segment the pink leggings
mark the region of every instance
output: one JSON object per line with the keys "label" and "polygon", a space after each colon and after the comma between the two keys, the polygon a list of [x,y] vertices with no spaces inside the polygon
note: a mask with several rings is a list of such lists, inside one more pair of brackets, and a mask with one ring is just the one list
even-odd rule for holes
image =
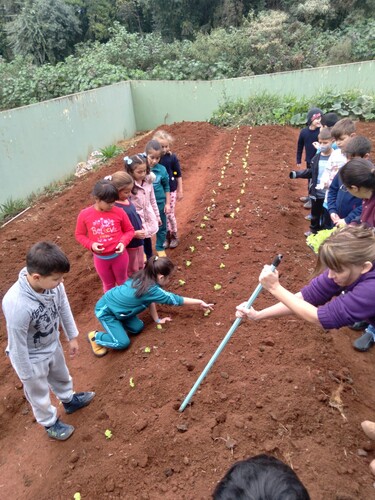
{"label": "pink leggings", "polygon": [[170,211],[168,215],[167,213],[167,230],[171,232],[177,234],[177,223],[175,214],[175,210],[177,195],[177,191],[174,191],[170,193]]}
{"label": "pink leggings", "polygon": [[94,264],[97,272],[103,284],[103,288],[104,292],[105,292],[113,288],[117,285],[121,285],[127,280],[128,276],[128,269],[129,257],[127,251],[125,251],[114,258],[108,259],[102,259],[95,255],[94,256]]}

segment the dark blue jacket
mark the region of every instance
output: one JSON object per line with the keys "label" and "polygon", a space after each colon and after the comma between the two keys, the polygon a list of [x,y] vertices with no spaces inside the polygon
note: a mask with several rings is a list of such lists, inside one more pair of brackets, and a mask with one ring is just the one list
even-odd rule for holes
{"label": "dark blue jacket", "polygon": [[318,141],[318,136],[320,131],[320,127],[312,131],[309,127],[304,127],[300,132],[298,140],[297,147],[296,163],[301,164],[303,149],[305,148],[306,161],[309,165],[316,153],[316,149],[313,145],[313,141],[314,142]]}
{"label": "dark blue jacket", "polygon": [[346,225],[354,221],[359,222],[362,211],[362,199],[355,197],[349,193],[339,177],[339,173],[338,171],[331,184],[328,193],[328,210],[330,214],[334,213],[338,214],[341,219],[344,218]]}
{"label": "dark blue jacket", "polygon": [[312,198],[319,199],[325,199],[325,190],[320,190],[316,189],[316,185],[318,181],[319,169],[319,162],[321,155],[320,151],[313,157],[309,168],[302,170],[298,170],[290,172],[290,178],[301,178],[312,179],[309,183],[309,194]]}
{"label": "dark blue jacket", "polygon": [[181,177],[182,175],[179,161],[177,157],[174,153],[169,152],[161,157],[159,163],[164,166],[167,170],[169,176],[170,188],[170,192],[176,191],[178,184],[177,179]]}

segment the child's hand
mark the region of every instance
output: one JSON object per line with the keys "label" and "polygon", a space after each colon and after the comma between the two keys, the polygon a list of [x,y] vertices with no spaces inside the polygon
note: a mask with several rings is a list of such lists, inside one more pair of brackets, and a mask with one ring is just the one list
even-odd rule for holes
{"label": "child's hand", "polygon": [[272,270],[271,266],[269,265],[265,265],[262,270],[259,277],[259,281],[264,288],[272,293],[272,289],[273,289],[279,285],[279,278],[278,271],[276,270]]}
{"label": "child's hand", "polygon": [[236,307],[236,317],[239,318],[245,318],[253,320],[257,319],[256,318],[257,312],[252,306],[249,310],[246,306],[248,304],[245,302]]}
{"label": "child's hand", "polygon": [[158,324],[164,324],[168,322],[172,321],[171,317],[165,317],[163,318],[159,318]]}
{"label": "child's hand", "polygon": [[134,238],[139,239],[144,239],[146,236],[145,230],[143,229],[139,230],[136,230],[134,234]]}
{"label": "child's hand", "polygon": [[74,338],[69,341],[69,354],[71,358],[73,358],[77,355],[79,351],[79,347],[77,338]]}
{"label": "child's hand", "polygon": [[206,303],[202,300],[200,304],[200,306],[204,309],[214,310],[213,309],[214,304],[210,303]]}
{"label": "child's hand", "polygon": [[335,223],[336,226],[341,227],[346,226],[346,224],[345,219],[341,219],[339,218]]}
{"label": "child's hand", "polygon": [[115,253],[120,254],[122,254],[123,253],[125,249],[125,246],[121,241],[116,247]]}
{"label": "child's hand", "polygon": [[164,211],[165,214],[169,214],[170,212],[170,204],[165,204]]}
{"label": "child's hand", "polygon": [[320,147],[320,145],[318,141],[313,142],[312,145],[316,148],[314,149],[319,149]]}
{"label": "child's hand", "polygon": [[91,248],[93,252],[98,253],[102,253],[105,249],[104,245],[100,243],[95,243],[97,242],[93,243]]}
{"label": "child's hand", "polygon": [[340,219],[341,218],[337,215],[339,214],[333,213],[331,213],[330,216],[333,223],[336,224]]}
{"label": "child's hand", "polygon": [[158,225],[161,226],[162,226],[162,222],[160,216],[158,219]]}

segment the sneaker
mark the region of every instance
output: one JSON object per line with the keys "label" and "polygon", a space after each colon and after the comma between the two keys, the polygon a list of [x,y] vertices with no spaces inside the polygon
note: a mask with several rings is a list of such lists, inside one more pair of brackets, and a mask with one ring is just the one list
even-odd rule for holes
{"label": "sneaker", "polygon": [[365,352],[369,350],[372,346],[375,343],[373,334],[371,332],[365,331],[363,335],[354,341],[353,344],[354,349],[359,350],[357,351]]}
{"label": "sneaker", "polygon": [[369,324],[365,321],[360,321],[353,324],[354,325],[349,326],[350,329],[356,331],[363,331],[367,328]]}
{"label": "sneaker", "polygon": [[308,196],[304,196],[299,198],[301,202],[305,202],[304,203],[308,201],[309,199],[309,197]]}
{"label": "sneaker", "polygon": [[107,354],[108,350],[104,347],[99,345],[95,342],[95,336],[97,332],[96,331],[92,331],[88,333],[88,340],[91,346],[93,352],[95,356],[100,357],[101,357]]}
{"label": "sneaker", "polygon": [[171,236],[172,236],[170,231],[167,231],[166,239],[163,245],[163,246],[164,249],[168,249],[170,245],[171,240]]}
{"label": "sneaker", "polygon": [[165,257],[167,256],[165,251],[163,250],[159,251],[156,251],[157,255],[160,257]]}
{"label": "sneaker", "polygon": [[375,440],[375,423],[370,421],[363,421],[361,424],[361,426],[364,432],[369,439],[374,440]]}
{"label": "sneaker", "polygon": [[311,209],[312,206],[310,198],[306,203],[304,203],[303,207],[306,209]]}
{"label": "sneaker", "polygon": [[63,403],[63,405],[67,414],[71,414],[80,409],[90,404],[95,395],[95,392],[81,392],[79,393],[74,393],[73,396],[72,400],[68,403]]}
{"label": "sneaker", "polygon": [[58,440],[63,441],[67,440],[73,433],[75,429],[72,425],[66,424],[57,419],[55,423],[55,424],[50,427],[46,428],[47,435],[51,438]]}
{"label": "sneaker", "polygon": [[307,237],[313,234],[311,231],[306,231],[308,232],[304,232],[304,236]]}
{"label": "sneaker", "polygon": [[172,249],[177,247],[179,243],[179,241],[177,237],[178,236],[172,233],[171,240],[169,246]]}
{"label": "sneaker", "polygon": [[313,215],[309,214],[303,218],[305,218],[305,220],[311,221],[312,220],[312,216]]}

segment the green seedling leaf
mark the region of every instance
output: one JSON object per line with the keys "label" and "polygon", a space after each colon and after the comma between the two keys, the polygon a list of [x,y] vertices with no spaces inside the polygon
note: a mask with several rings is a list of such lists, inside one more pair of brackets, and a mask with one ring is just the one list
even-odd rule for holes
{"label": "green seedling leaf", "polygon": [[151,352],[151,348],[149,347],[145,347],[144,352],[146,353],[150,353]]}
{"label": "green seedling leaf", "polygon": [[199,235],[198,237],[197,235],[197,240],[200,241],[202,240],[203,236]]}
{"label": "green seedling leaf", "polygon": [[245,190],[243,189],[241,189],[240,193],[242,196],[245,192]]}
{"label": "green seedling leaf", "polygon": [[223,287],[219,284],[215,284],[214,286],[214,290],[217,291],[221,289]]}
{"label": "green seedling leaf", "polygon": [[221,182],[218,182],[217,186],[218,185],[219,188],[222,184]]}
{"label": "green seedling leaf", "polygon": [[223,263],[221,263],[219,267],[221,269],[225,268],[225,264]]}
{"label": "green seedling leaf", "polygon": [[130,387],[134,388],[135,386],[134,380],[132,376],[129,381]]}
{"label": "green seedling leaf", "polygon": [[161,324],[157,324],[156,327],[158,330],[162,330],[162,328],[163,328]]}
{"label": "green seedling leaf", "polygon": [[195,252],[195,247],[194,246],[190,246],[189,248],[193,254],[194,250]]}
{"label": "green seedling leaf", "polygon": [[189,267],[192,265],[192,262],[188,260],[187,262],[186,260],[186,266]]}
{"label": "green seedling leaf", "polygon": [[227,250],[231,247],[230,246],[229,244],[225,244],[223,248],[226,250]]}
{"label": "green seedling leaf", "polygon": [[181,286],[185,285],[186,282],[184,280],[180,279],[179,281],[179,285]]}
{"label": "green seedling leaf", "polygon": [[206,227],[206,224],[205,223],[201,223],[200,226],[202,229]]}
{"label": "green seedling leaf", "polygon": [[216,194],[216,192],[213,188],[212,192],[215,196]]}
{"label": "green seedling leaf", "polygon": [[203,220],[207,221],[210,220],[208,216],[204,215],[203,218]]}
{"label": "green seedling leaf", "polygon": [[230,215],[230,218],[234,219],[233,218],[235,217],[235,213],[233,211]]}
{"label": "green seedling leaf", "polygon": [[78,492],[74,493],[74,497],[73,495],[74,500],[81,500],[81,496],[80,492]]}
{"label": "green seedling leaf", "polygon": [[227,230],[227,233],[230,235],[232,235],[232,229],[228,229],[230,230]]}
{"label": "green seedling leaf", "polygon": [[239,203],[240,205],[241,200],[239,199],[236,200],[238,205]]}
{"label": "green seedling leaf", "polygon": [[104,433],[106,438],[107,439],[111,439],[113,436],[112,432],[110,431],[112,430],[107,429],[107,431],[106,429]]}
{"label": "green seedling leaf", "polygon": [[240,210],[240,208],[238,207],[236,207],[235,211],[238,213]]}
{"label": "green seedling leaf", "polygon": [[205,311],[204,314],[205,317],[209,316],[211,313],[211,309],[210,311],[209,309]]}

